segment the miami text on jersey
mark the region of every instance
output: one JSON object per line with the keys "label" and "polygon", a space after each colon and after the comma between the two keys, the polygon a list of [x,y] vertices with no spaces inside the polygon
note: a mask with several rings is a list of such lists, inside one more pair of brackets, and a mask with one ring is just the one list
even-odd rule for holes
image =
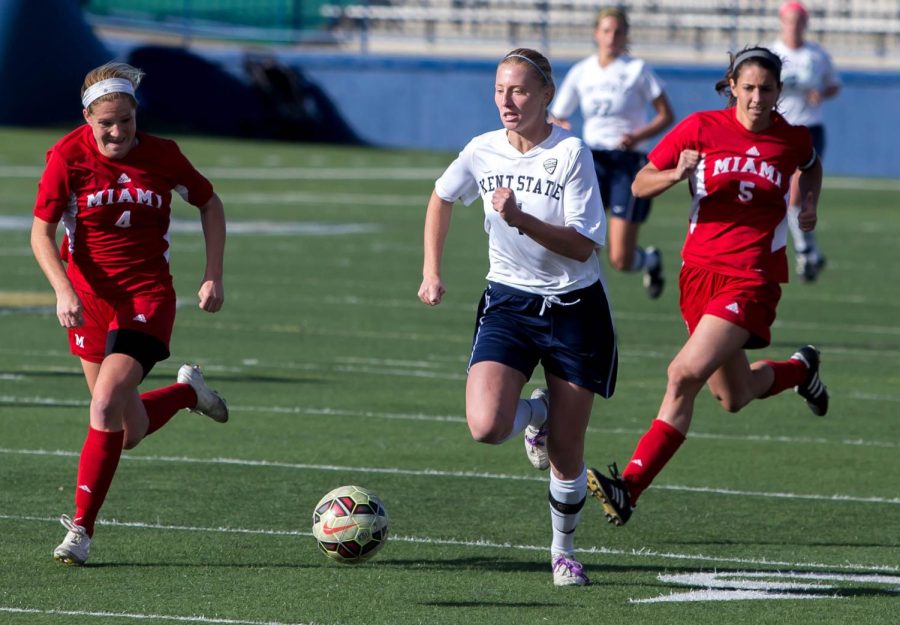
{"label": "miami text on jersey", "polygon": [[725,173],[750,173],[764,178],[780,188],[782,180],[782,173],[775,169],[774,165],[769,165],[766,161],[762,161],[757,165],[754,158],[750,157],[733,156],[715,160],[712,176],[716,176]]}
{"label": "miami text on jersey", "polygon": [[89,208],[103,205],[127,203],[136,204],[141,204],[161,209],[163,200],[161,195],[151,190],[121,188],[119,189],[105,189],[95,193],[87,193],[86,206]]}

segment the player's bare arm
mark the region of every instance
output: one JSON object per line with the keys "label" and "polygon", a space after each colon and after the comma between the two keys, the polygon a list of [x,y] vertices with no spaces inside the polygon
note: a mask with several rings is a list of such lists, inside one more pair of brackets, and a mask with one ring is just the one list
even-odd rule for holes
{"label": "player's bare arm", "polygon": [[830,99],[838,95],[840,91],[840,85],[828,85],[823,90],[811,89],[806,93],[806,100],[813,106],[817,106],[826,100]]}
{"label": "player's bare arm", "polygon": [[199,301],[199,307],[204,311],[214,313],[219,311],[224,303],[224,287],[223,282],[224,260],[224,252],[226,233],[225,219],[223,203],[217,194],[213,193],[209,201],[200,208],[201,220],[204,235],[206,252],[206,266],[200,289],[198,293]]}
{"label": "player's bare arm", "polygon": [[621,139],[620,149],[632,149],[642,141],[658,134],[672,123],[674,119],[674,113],[668,99],[665,94],[660,94],[652,103],[656,113],[653,119],[645,126],[630,133],[625,133]]}
{"label": "player's bare arm", "polygon": [[564,129],[571,131],[572,128],[571,123],[568,119],[564,118],[559,118],[548,114],[547,119],[548,123],[554,124]]}
{"label": "player's bare arm", "polygon": [[518,229],[520,233],[528,236],[546,248],[558,254],[583,262],[587,260],[594,253],[596,244],[592,241],[578,232],[572,227],[549,224],[523,211],[518,205],[514,192],[508,188],[498,188],[492,196],[492,207],[508,225]]}
{"label": "player's bare arm", "polygon": [[798,223],[802,231],[812,231],[817,223],[817,206],[822,184],[823,172],[821,161],[817,158],[814,164],[806,170],[801,170],[798,179],[798,193],[803,199],[798,217]]}
{"label": "player's bare arm", "polygon": [[701,157],[700,151],[687,149],[681,152],[678,162],[675,168],[664,170],[660,170],[650,162],[639,171],[632,185],[632,194],[639,198],[652,198],[657,196],[688,177],[696,169]]}
{"label": "player's bare arm", "polygon": [[56,295],[57,303],[57,316],[61,326],[67,328],[79,327],[83,324],[82,305],[71,284],[66,274],[64,266],[60,258],[55,237],[58,224],[46,222],[39,218],[34,217],[31,235],[31,246],[35,257],[40,267],[47,278]]}
{"label": "player's bare arm", "polygon": [[424,233],[423,279],[418,292],[419,299],[425,304],[434,306],[440,303],[446,290],[440,276],[441,270],[441,262],[445,240],[449,230],[453,204],[443,199],[433,192],[427,205]]}

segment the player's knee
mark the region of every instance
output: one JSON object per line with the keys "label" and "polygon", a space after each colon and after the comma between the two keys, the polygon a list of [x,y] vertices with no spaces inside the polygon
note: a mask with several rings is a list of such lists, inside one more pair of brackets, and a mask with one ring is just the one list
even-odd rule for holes
{"label": "player's knee", "polygon": [[741,388],[733,389],[729,389],[719,401],[723,408],[731,413],[738,412],[757,397],[753,394],[753,389],[748,386],[742,386]]}
{"label": "player's knee", "polygon": [[110,395],[102,394],[95,394],[92,398],[90,408],[90,413],[91,425],[97,429],[112,430],[117,430],[122,428],[122,412],[123,408],[122,401]]}
{"label": "player's knee", "polygon": [[733,396],[729,394],[724,395],[716,395],[716,398],[721,406],[729,413],[737,413],[745,404],[745,402],[740,402]]}
{"label": "player's knee", "polygon": [[504,441],[509,434],[509,427],[496,415],[488,414],[471,409],[467,411],[467,421],[472,438],[477,442],[489,444],[498,444]]}
{"label": "player's knee", "polygon": [[676,359],[671,362],[667,370],[667,384],[669,392],[677,396],[693,396],[697,394],[704,385],[706,380],[703,377],[695,368]]}

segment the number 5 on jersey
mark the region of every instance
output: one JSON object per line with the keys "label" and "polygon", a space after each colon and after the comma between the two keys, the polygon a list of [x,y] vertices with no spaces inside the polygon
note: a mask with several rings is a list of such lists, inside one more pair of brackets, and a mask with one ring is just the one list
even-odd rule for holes
{"label": "number 5 on jersey", "polygon": [[739,192],[738,197],[740,201],[745,202],[750,202],[753,197],[752,189],[755,188],[755,183],[748,181],[741,181],[739,185]]}

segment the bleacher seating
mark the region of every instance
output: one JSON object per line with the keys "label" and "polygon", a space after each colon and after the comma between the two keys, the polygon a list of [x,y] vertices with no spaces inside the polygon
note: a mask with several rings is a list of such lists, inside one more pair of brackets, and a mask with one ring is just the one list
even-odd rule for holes
{"label": "bleacher seating", "polygon": [[[584,51],[590,45],[596,13],[602,6],[619,5],[628,11],[631,24],[631,39],[640,43],[642,53],[655,49],[673,52],[686,49],[703,52],[721,51],[769,41],[777,37],[779,0],[636,0],[605,3],[592,0],[372,0],[365,2],[322,5],[321,14],[330,21],[332,31],[350,41],[358,35],[364,43],[378,40],[419,42],[432,47],[442,43],[463,52],[493,43],[500,48],[512,45],[534,45],[564,55],[568,49]],[[810,37],[826,46],[836,55],[867,56],[876,61],[898,60],[900,49],[900,0],[810,0],[807,5],[811,12]]]}
{"label": "bleacher seating", "polygon": [[[721,59],[723,52],[738,49],[745,45],[770,42],[777,36],[779,0],[315,0],[301,2],[294,0],[81,0],[89,20],[100,28],[177,33],[185,42],[193,38],[279,44],[339,47],[351,51],[422,54],[426,53],[489,57],[520,45],[536,47],[556,58],[578,58],[593,49],[593,25],[597,11],[604,6],[623,6],[629,13],[633,46],[637,53],[648,58],[671,58],[681,61]],[[825,45],[842,65],[848,61],[887,68],[900,68],[900,0],[805,0],[812,15],[809,37]]]}

